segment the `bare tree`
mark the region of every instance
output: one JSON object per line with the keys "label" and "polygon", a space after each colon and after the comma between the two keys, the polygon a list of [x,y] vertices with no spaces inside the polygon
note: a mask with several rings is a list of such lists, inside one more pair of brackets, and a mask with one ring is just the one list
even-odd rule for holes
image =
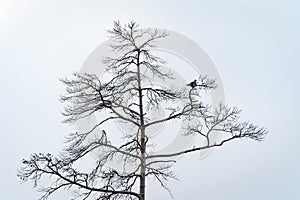
{"label": "bare tree", "polygon": [[[164,60],[152,53],[156,41],[166,37],[167,33],[156,30],[140,29],[134,21],[122,27],[119,22],[115,22],[113,29],[108,32],[112,40],[111,47],[119,55],[113,58],[105,58],[106,72],[113,75],[111,79],[105,82],[99,79],[96,75],[84,73],[75,73],[73,79],[61,79],[62,83],[66,86],[66,93],[61,97],[62,101],[67,103],[63,113],[66,123],[73,123],[81,119],[88,117],[97,112],[105,113],[103,118],[91,129],[83,133],[76,132],[68,135],[65,147],[58,157],[47,153],[40,153],[32,154],[30,158],[22,160],[23,164],[17,175],[23,180],[32,180],[36,187],[43,177],[47,176],[51,177],[51,185],[39,189],[44,195],[39,199],[46,199],[52,194],[62,189],[73,190],[78,199],[97,199],[101,200],[130,199],[145,200],[145,191],[146,179],[152,176],[160,182],[161,186],[170,191],[167,186],[167,181],[176,177],[171,169],[176,156],[220,146],[232,140],[239,138],[249,138],[259,141],[263,140],[266,130],[251,123],[238,121],[240,109],[228,107],[222,104],[215,108],[202,101],[201,92],[211,90],[217,87],[215,80],[202,75],[196,80],[177,89],[171,89],[152,85],[152,78],[165,79],[173,79],[172,73],[166,70]],[[170,153],[160,154],[154,153],[151,138],[146,137],[149,127],[177,119],[188,121],[185,135],[193,135],[205,139],[203,145]],[[106,124],[115,121],[121,121],[131,126],[132,130],[122,136],[122,145],[115,145],[109,136],[117,133],[101,128]],[[162,103],[167,106],[168,115],[159,119],[152,119],[148,112],[152,109],[158,109]],[[97,152],[97,158],[94,163],[90,163],[89,169],[81,170],[80,163],[93,152]],[[117,158],[121,158],[118,162],[122,163],[121,169],[114,168],[106,164]],[[211,135],[214,131],[221,134],[217,142],[211,142]]]}

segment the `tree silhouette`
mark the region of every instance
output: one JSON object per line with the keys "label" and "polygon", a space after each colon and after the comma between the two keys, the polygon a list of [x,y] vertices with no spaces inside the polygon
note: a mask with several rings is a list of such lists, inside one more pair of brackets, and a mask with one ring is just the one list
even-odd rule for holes
{"label": "tree silhouette", "polygon": [[[62,189],[72,190],[78,199],[97,199],[101,200],[130,199],[145,200],[145,187],[147,178],[154,177],[166,189],[170,192],[167,186],[167,181],[176,177],[171,170],[176,156],[220,146],[232,140],[239,138],[249,138],[259,141],[263,140],[266,130],[248,122],[239,122],[238,118],[240,109],[228,107],[221,103],[215,108],[203,101],[201,93],[217,88],[215,80],[202,75],[196,80],[177,89],[157,86],[152,83],[153,78],[162,79],[174,79],[173,74],[164,68],[166,62],[152,53],[156,41],[160,40],[167,36],[166,32],[156,30],[142,29],[133,21],[122,27],[119,22],[114,22],[114,28],[108,32],[113,42],[109,45],[119,56],[106,58],[102,61],[106,66],[106,72],[112,75],[111,79],[107,81],[100,80],[96,75],[84,73],[74,73],[73,79],[60,79],[66,87],[66,92],[60,99],[67,104],[63,113],[65,117],[64,122],[72,124],[95,113],[104,113],[99,123],[86,132],[76,132],[68,135],[65,147],[57,157],[48,153],[36,153],[31,155],[29,159],[24,159],[18,175],[23,181],[32,180],[36,187],[41,181],[42,177],[47,176],[51,177],[49,186],[39,188],[43,195],[40,199],[46,199],[52,194]],[[147,137],[149,127],[178,119],[187,121],[186,135],[194,135],[205,140],[203,145],[164,154],[155,153],[151,138]],[[114,122],[119,121],[127,124],[132,130],[122,135],[122,145],[117,145],[110,139],[112,135],[118,134],[111,130],[104,130],[105,124]],[[148,112],[157,109],[162,105],[166,105],[167,116],[154,120]],[[92,153],[97,154],[95,161],[89,164],[89,169],[81,169],[80,164]],[[221,134],[217,142],[211,142],[211,136],[214,131]],[[111,166],[107,163],[118,160],[120,168]]]}

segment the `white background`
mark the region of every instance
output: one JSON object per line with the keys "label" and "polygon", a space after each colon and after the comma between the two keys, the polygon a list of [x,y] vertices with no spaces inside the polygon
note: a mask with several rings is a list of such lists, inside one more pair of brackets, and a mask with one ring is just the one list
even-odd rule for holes
{"label": "white background", "polygon": [[[216,150],[204,160],[199,160],[197,154],[188,155],[180,159],[174,169],[181,181],[169,183],[176,199],[242,200],[289,199],[300,199],[299,147],[300,139],[298,127],[299,121],[299,62],[300,42],[299,36],[300,2],[289,0],[270,1],[254,0],[250,1],[234,0],[189,1],[169,0],[140,1],[131,0],[115,1],[77,0],[53,1],[21,0],[0,0],[0,100],[1,110],[0,183],[1,199],[36,199],[40,196],[29,183],[22,184],[15,175],[21,164],[20,160],[34,152],[49,152],[56,153],[62,148],[64,137],[75,128],[61,123],[62,119],[60,112],[63,106],[58,102],[59,96],[64,90],[57,78],[68,76],[79,70],[81,65],[92,50],[106,40],[106,30],[111,28],[113,20],[120,20],[123,24],[132,19],[138,21],[142,27],[155,27],[169,29],[184,34],[202,46],[215,63],[223,81],[227,103],[243,109],[243,118],[265,126],[270,132],[263,143],[246,140],[235,141]],[[151,184],[147,189],[147,199],[171,199],[168,193]],[[64,194],[58,194],[51,199],[65,199]]]}

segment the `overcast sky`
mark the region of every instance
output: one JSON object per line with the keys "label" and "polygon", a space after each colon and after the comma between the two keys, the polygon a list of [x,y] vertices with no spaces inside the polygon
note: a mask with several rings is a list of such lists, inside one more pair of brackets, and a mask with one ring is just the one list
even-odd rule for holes
{"label": "overcast sky", "polygon": [[[300,46],[299,34],[300,6],[299,1],[285,0],[219,0],[201,1],[157,0],[147,1],[125,0],[121,1],[71,0],[60,1],[56,0],[47,1],[29,0],[0,0],[0,81],[1,125],[0,168],[1,180],[0,185],[1,199],[36,199],[41,195],[32,188],[30,183],[21,184],[16,175],[21,159],[35,152],[58,152],[67,133],[73,131],[74,127],[61,123],[62,117],[60,113],[62,106],[57,100],[64,89],[57,78],[71,75],[74,71],[78,71],[89,54],[99,45],[107,39],[105,30],[112,28],[113,19],[125,23],[132,19],[138,21],[142,27],[156,27],[172,30],[187,36],[203,48],[214,62],[223,82],[227,104],[237,106],[243,110],[242,118],[266,126],[270,133],[262,143],[246,140],[236,141],[216,150],[205,159],[199,160],[196,154],[181,158],[174,168],[181,181],[170,183],[175,199],[198,199],[221,200],[228,199],[235,200],[300,199],[300,163],[299,156],[300,136],[298,128],[299,120],[299,108],[300,62],[299,58]],[[171,199],[167,192],[162,190],[157,185],[147,188],[147,199]],[[51,199],[65,199],[64,194],[58,194]]]}

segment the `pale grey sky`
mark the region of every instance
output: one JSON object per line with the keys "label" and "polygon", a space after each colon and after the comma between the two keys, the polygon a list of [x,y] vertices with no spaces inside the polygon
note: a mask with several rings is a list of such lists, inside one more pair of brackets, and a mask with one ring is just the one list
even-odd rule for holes
{"label": "pale grey sky", "polygon": [[[101,1],[91,0],[87,1],[71,0],[60,1],[14,0],[0,0],[0,86],[2,111],[0,115],[2,121],[0,155],[1,160],[0,171],[2,179],[0,186],[2,199],[37,199],[40,194],[34,191],[30,183],[21,184],[16,175],[21,159],[34,152],[57,152],[61,149],[64,136],[75,128],[60,123],[62,119],[60,112],[62,106],[57,100],[64,89],[57,79],[78,70],[91,51],[106,40],[105,30],[111,28],[113,19],[125,23],[132,19],[137,21],[144,27],[155,27],[168,29],[184,34],[204,48],[215,64],[223,81],[227,103],[243,109],[243,118],[265,126],[271,131],[262,144],[246,140],[236,141],[216,150],[204,160],[198,160],[196,155],[189,155],[179,160],[174,169],[181,180],[170,185],[176,199],[243,200],[259,200],[300,199],[300,163],[299,156],[300,136],[297,126],[299,122],[299,75],[300,29],[298,24],[300,19],[300,1],[286,0],[273,1],[269,0],[232,0],[190,1],[168,0],[138,1],[134,0],[112,1]],[[167,193],[155,186],[148,188],[148,199],[171,199]],[[64,194],[59,194],[51,199],[64,199]]]}

